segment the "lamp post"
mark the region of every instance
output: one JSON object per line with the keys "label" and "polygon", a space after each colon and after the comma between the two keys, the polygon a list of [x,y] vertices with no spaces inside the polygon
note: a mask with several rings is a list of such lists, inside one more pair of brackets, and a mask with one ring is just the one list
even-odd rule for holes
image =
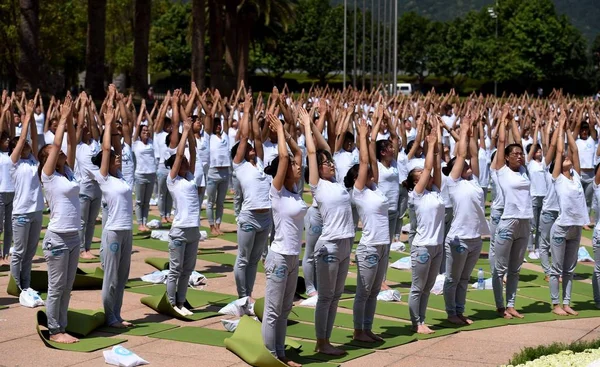
{"label": "lamp post", "polygon": [[343,90],[345,90],[346,86],[346,67],[347,47],[346,43],[347,35],[347,0],[344,0],[344,23],[343,44],[344,42],[343,51]]}
{"label": "lamp post", "polygon": [[[488,14],[489,14],[491,18],[495,19],[495,36],[496,42],[497,44],[498,36],[498,15],[493,7],[489,7],[488,10]],[[495,77],[494,80],[494,94],[496,98],[497,96],[497,81]],[[496,8],[498,7],[498,3],[496,0]]]}

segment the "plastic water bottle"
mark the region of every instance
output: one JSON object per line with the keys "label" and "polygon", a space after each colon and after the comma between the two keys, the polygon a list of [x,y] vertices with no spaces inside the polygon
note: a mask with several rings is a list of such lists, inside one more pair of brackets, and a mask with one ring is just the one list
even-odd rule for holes
{"label": "plastic water bottle", "polygon": [[479,268],[478,273],[478,280],[477,289],[480,290],[484,290],[485,288],[485,281],[484,272],[482,268]]}

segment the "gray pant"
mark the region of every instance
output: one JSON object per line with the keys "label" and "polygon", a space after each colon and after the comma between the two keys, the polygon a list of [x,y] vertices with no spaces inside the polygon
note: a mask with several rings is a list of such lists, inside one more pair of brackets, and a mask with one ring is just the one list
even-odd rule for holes
{"label": "gray pant", "polygon": [[435,283],[436,279],[444,251],[444,245],[441,244],[436,246],[413,246],[411,249],[411,258],[412,282],[408,302],[410,315],[413,326],[423,325],[425,322],[426,311],[431,289]]}
{"label": "gray pant", "polygon": [[237,232],[238,244],[238,252],[234,268],[234,275],[236,283],[238,295],[240,298],[253,295],[252,294],[259,262],[267,243],[272,223],[271,210],[262,213],[242,210],[238,218],[238,228]]}
{"label": "gray pant", "polygon": [[20,290],[26,289],[30,287],[32,261],[37,249],[42,226],[42,220],[43,218],[42,211],[24,214],[14,214],[12,218],[12,228],[14,236],[14,246],[13,253],[11,257],[11,274]]}
{"label": "gray pant", "polygon": [[0,234],[4,233],[3,244],[2,256],[5,257],[9,255],[13,235],[12,224],[11,225],[12,217],[13,204],[14,196],[14,192],[4,192],[0,194]]}
{"label": "gray pant", "polygon": [[102,234],[102,250],[103,254],[102,261],[104,272],[102,291],[102,298],[105,314],[106,325],[111,325],[115,323],[123,321],[120,314],[123,300],[123,295],[129,275],[131,259],[132,245],[132,230],[124,230],[114,231],[105,229]]}
{"label": "gray pant", "polygon": [[321,234],[323,223],[321,215],[317,207],[310,206],[305,217],[305,253],[302,261],[302,265],[306,288],[306,295],[317,291],[315,278],[316,272],[316,267],[314,253],[315,246]]}
{"label": "gray pant", "polygon": [[172,198],[168,190],[166,181],[169,173],[164,174],[160,171],[157,175],[158,189],[158,207],[161,218],[169,218],[171,214],[173,203]]}
{"label": "gray pant", "polygon": [[224,203],[227,192],[228,184],[229,171],[228,167],[210,167],[208,171],[207,180],[207,194],[208,198],[206,212],[209,225],[221,224],[224,207]]}
{"label": "gray pant", "polygon": [[240,213],[243,201],[243,194],[241,186],[239,181],[237,178],[235,173],[233,173],[232,176],[232,187],[234,192],[233,199],[233,205],[235,216],[237,217]]}
{"label": "gray pant", "polygon": [[398,213],[398,217],[394,235],[401,235],[403,223],[403,220],[406,214],[408,207],[408,192],[406,188],[402,185],[400,185],[399,194],[398,207],[397,211]]}
{"label": "gray pant", "polygon": [[98,216],[101,206],[102,193],[98,184],[94,181],[90,181],[80,186],[80,191],[79,198],[81,210],[81,225],[79,233],[80,239],[80,251],[90,251],[91,245],[93,239],[96,219]]}
{"label": "gray pant", "polygon": [[44,256],[48,266],[48,293],[46,301],[46,310],[48,321],[48,327],[50,334],[64,333],[67,326],[67,316],[72,287],[74,282],[78,266],[80,241],[78,232],[60,233],[55,233],[51,231],[47,231],[44,238],[43,243]]}
{"label": "gray pant", "polygon": [[594,259],[595,263],[592,280],[592,285],[594,300],[596,306],[600,306],[600,230],[597,225],[594,229],[593,240],[593,247]]}
{"label": "gray pant", "polygon": [[589,170],[585,170],[581,169],[581,182],[584,192],[588,211],[592,208],[593,196],[593,186],[592,184],[594,180],[595,175],[594,174],[594,169]]}
{"label": "gray pant", "polygon": [[540,224],[539,228],[540,232],[540,253],[541,265],[543,269],[546,276],[550,276],[550,264],[551,230],[554,223],[558,217],[558,211],[542,211],[540,218]]}
{"label": "gray pant", "polygon": [[408,237],[408,242],[410,247],[411,246],[412,248],[412,243],[416,234],[417,225],[416,214],[414,208],[414,206],[409,204],[408,209],[408,211],[410,226]]}
{"label": "gray pant", "polygon": [[495,254],[494,249],[496,237],[496,230],[503,214],[504,208],[492,208],[490,212],[489,228],[490,230],[490,247],[488,255],[489,265],[490,263],[490,269],[494,269],[494,262]]}
{"label": "gray pant", "polygon": [[466,297],[470,276],[480,255],[482,244],[482,238],[468,239],[460,239],[456,237],[453,239],[447,238],[445,245],[446,257],[446,276],[443,293],[448,316],[453,316],[463,314],[465,310]]}
{"label": "gray pant", "polygon": [[[445,244],[447,237],[449,231],[453,220],[453,209],[453,207],[445,208],[444,229],[444,233],[443,242]],[[440,264],[439,273],[440,274],[445,274],[446,270],[446,252],[444,248],[444,246],[442,246],[442,259]]]}
{"label": "gray pant", "polygon": [[199,191],[200,207],[201,208],[203,204],[205,195],[207,190],[206,189],[206,185],[208,184],[207,179],[208,181],[208,174],[209,164],[205,162],[203,162],[203,170],[205,182],[205,186],[199,187]]}
{"label": "gray pant", "polygon": [[496,230],[496,237],[494,245],[494,267],[492,270],[492,281],[495,300],[497,308],[500,309],[505,307],[503,295],[503,278],[507,274],[506,287],[506,307],[515,307],[515,303],[520,270],[522,265],[530,234],[530,219],[501,219]]}
{"label": "gray pant", "polygon": [[180,305],[185,303],[189,278],[195,267],[197,258],[198,244],[200,237],[198,227],[182,228],[172,227],[169,233],[169,271],[167,279],[167,295],[172,305]]}
{"label": "gray pant", "polygon": [[136,207],[136,218],[138,225],[145,225],[147,222],[149,213],[150,205],[150,201],[152,196],[152,192],[156,179],[156,173],[142,174],[135,174],[135,185]]}
{"label": "gray pant", "polygon": [[398,219],[399,215],[397,210],[389,210],[388,213],[389,232],[390,236],[390,241],[393,242],[396,240],[394,238],[396,233],[396,228],[398,224]]}
{"label": "gray pant", "polygon": [[299,269],[299,255],[283,255],[269,250],[265,263],[266,285],[264,311],[262,322],[262,329],[263,341],[266,347],[275,358],[285,358],[285,341],[288,315],[292,309],[297,282]]}
{"label": "gray pant", "polygon": [[358,273],[356,295],[354,301],[353,310],[354,328],[357,330],[371,330],[376,309],[377,303],[377,297],[380,291],[384,276],[387,270],[389,258],[390,245],[387,244],[374,246],[359,244],[356,251],[356,258]]}
{"label": "gray pant", "polygon": [[540,248],[540,217],[543,205],[544,196],[532,196],[533,219],[531,221],[531,234],[529,238],[528,246],[528,250],[532,251]]}
{"label": "gray pant", "polygon": [[340,239],[330,241],[320,238],[315,247],[315,258],[317,273],[317,286],[319,293],[315,311],[315,321],[316,337],[319,339],[330,339],[337,311],[339,300],[343,292],[344,286],[348,271],[351,251],[353,242],[353,238]]}
{"label": "gray pant", "polygon": [[555,223],[552,227],[551,234],[551,243],[552,265],[550,275],[550,282],[551,300],[553,305],[559,304],[559,277],[562,276],[563,294],[563,304],[569,306],[570,302],[573,280],[573,276],[578,258],[578,252],[582,230],[582,226],[562,226]]}

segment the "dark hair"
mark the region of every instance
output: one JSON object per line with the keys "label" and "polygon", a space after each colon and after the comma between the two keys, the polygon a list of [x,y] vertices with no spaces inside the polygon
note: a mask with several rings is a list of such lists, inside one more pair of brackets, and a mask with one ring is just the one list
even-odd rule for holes
{"label": "dark hair", "polygon": [[43,168],[46,162],[49,155],[48,151],[50,146],[52,146],[49,144],[44,144],[38,153],[38,177],[41,183],[41,174],[43,170]]}
{"label": "dark hair", "polygon": [[19,137],[12,137],[14,138],[10,139],[8,148],[9,154],[10,155],[11,155],[14,149],[15,149],[19,139]]}
{"label": "dark hair", "polygon": [[598,163],[595,167],[594,174],[596,174],[600,166],[600,163]]}
{"label": "dark hair", "polygon": [[266,168],[264,168],[264,173],[273,177],[275,177],[278,169],[279,163],[279,156],[276,156]]}
{"label": "dark hair", "polygon": [[589,130],[590,128],[589,124],[586,122],[582,122],[581,126],[580,127],[580,131],[583,130],[587,130],[585,129]]}
{"label": "dark hair", "polygon": [[212,125],[213,132],[214,132],[217,126],[221,126],[221,122],[220,118],[215,117],[214,119],[213,117],[213,127]]}
{"label": "dark hair", "polygon": [[541,147],[540,145],[536,143],[532,143],[527,145],[526,150],[528,154],[530,153],[533,148],[535,150],[532,152],[536,153],[537,151],[537,150],[541,149]]}
{"label": "dark hair", "polygon": [[176,156],[176,154],[174,154],[169,157],[169,158],[165,160],[164,164],[166,168],[170,170],[173,166],[175,162]]}
{"label": "dark hair", "polygon": [[346,144],[348,142],[353,142],[355,141],[353,133],[347,131],[344,135],[344,139],[343,143]]}
{"label": "dark hair", "polygon": [[382,158],[382,152],[386,149],[391,145],[391,142],[388,140],[380,140],[376,141],[376,159],[380,161]]}
{"label": "dark hair", "polygon": [[[330,152],[326,150],[322,149],[318,149],[316,152],[317,164],[317,170],[324,162],[329,161],[333,161],[333,158]],[[311,181],[309,179],[310,175],[309,170],[309,163],[308,158],[307,156],[306,163],[306,168],[304,173],[305,181],[307,182]]]}
{"label": "dark hair", "polygon": [[163,122],[163,128],[169,125],[171,125],[172,121],[170,118],[166,117],[164,117]]}
{"label": "dark hair", "polygon": [[[91,156],[91,160],[92,164],[93,164],[99,168],[101,167],[102,159],[103,155],[103,151],[102,150],[92,157]],[[112,149],[110,152],[111,157],[115,157],[116,155],[116,154]]]}
{"label": "dark hair", "polygon": [[414,146],[415,140],[412,140],[408,142],[406,147],[405,150],[405,154],[408,154],[412,148],[413,144]]}
{"label": "dark hair", "polygon": [[491,155],[490,161],[494,162],[493,161],[497,152],[497,150],[495,150]]}
{"label": "dark hair", "polygon": [[442,168],[442,172],[445,176],[449,176],[452,171],[454,165],[456,160],[456,157],[454,157],[447,163],[446,167]]}
{"label": "dark hair", "polygon": [[[171,133],[172,135],[173,131],[169,133],[168,133],[165,139],[165,145],[168,147],[170,147]],[[178,132],[179,138],[178,140],[181,140],[182,134]]]}
{"label": "dark hair", "polygon": [[0,140],[10,139],[10,136],[7,131],[2,131],[2,133],[0,135]]}
{"label": "dark hair", "polygon": [[415,186],[416,186],[417,181],[415,175],[418,170],[422,169],[418,167],[417,168],[413,168],[409,173],[405,181],[402,182],[402,184],[406,189],[409,192],[413,191]]}
{"label": "dark hair", "polygon": [[237,153],[237,151],[239,147],[239,141],[235,143],[231,149],[230,155],[232,160],[233,160]]}
{"label": "dark hair", "polygon": [[344,186],[349,189],[353,187],[358,176],[360,165],[358,164],[354,164],[348,171],[345,177],[344,178]]}
{"label": "dark hair", "polygon": [[523,152],[523,148],[522,145],[517,143],[512,143],[514,144],[509,144],[509,145],[505,147],[505,158],[516,148],[518,148],[522,150]]}

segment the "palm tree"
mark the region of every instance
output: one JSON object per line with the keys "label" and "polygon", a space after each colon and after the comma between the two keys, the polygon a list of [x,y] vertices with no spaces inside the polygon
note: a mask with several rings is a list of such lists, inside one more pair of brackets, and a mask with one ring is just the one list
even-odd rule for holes
{"label": "palm tree", "polygon": [[144,97],[146,94],[148,87],[147,79],[148,69],[149,36],[150,32],[151,14],[151,8],[152,4],[151,0],[135,0],[134,34],[134,54],[133,77],[133,85],[137,93]]}
{"label": "palm tree", "polygon": [[40,81],[39,65],[40,65],[38,52],[39,46],[39,0],[20,0],[20,19],[19,38],[20,52],[18,72],[18,88],[32,91],[39,87]]}
{"label": "palm tree", "polygon": [[208,28],[210,43],[210,71],[211,75],[210,79],[211,87],[223,90],[223,67],[224,45],[224,38],[225,34],[224,30],[223,9],[223,5],[220,0],[209,0],[209,30]]}
{"label": "palm tree", "polygon": [[191,69],[192,79],[200,90],[203,90],[205,86],[205,76],[206,72],[205,57],[205,44],[206,22],[206,0],[193,0],[192,5],[192,65]]}
{"label": "palm tree", "polygon": [[95,98],[103,98],[105,93],[104,85],[105,63],[105,39],[106,17],[106,10],[107,0],[88,0],[88,10],[87,14],[88,22],[87,37],[86,60],[86,67],[85,86]]}

